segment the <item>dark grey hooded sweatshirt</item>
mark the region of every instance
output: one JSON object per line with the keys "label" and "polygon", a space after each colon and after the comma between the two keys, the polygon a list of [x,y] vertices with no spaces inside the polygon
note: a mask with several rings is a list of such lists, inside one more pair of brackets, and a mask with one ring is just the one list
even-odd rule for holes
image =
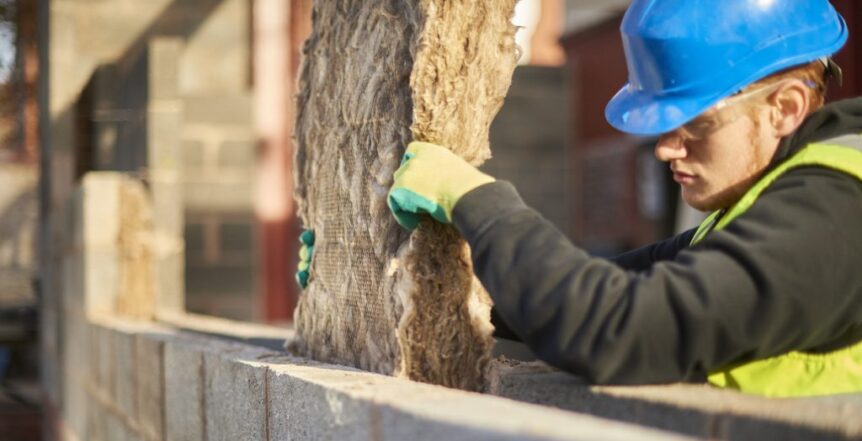
{"label": "dark grey hooded sweatshirt", "polygon": [[[843,347],[862,339],[862,181],[843,173],[817,166],[790,170],[776,180],[745,213],[695,246],[689,246],[694,230],[609,260],[590,256],[575,245],[535,211],[524,204],[511,184],[501,181],[484,185],[466,194],[453,209],[453,223],[472,247],[474,271],[492,296],[501,333],[511,332],[528,345],[542,360],[596,383],[640,384],[703,380],[709,371],[734,363],[774,356],[793,350],[821,352]],[[773,161],[773,167],[809,143],[862,132],[862,97],[832,104],[811,115],[795,134],[784,139]]]}

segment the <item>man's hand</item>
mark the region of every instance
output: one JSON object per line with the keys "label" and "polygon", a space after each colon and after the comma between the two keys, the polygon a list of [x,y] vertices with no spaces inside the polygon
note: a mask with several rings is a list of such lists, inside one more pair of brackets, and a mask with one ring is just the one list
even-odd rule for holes
{"label": "man's hand", "polygon": [[313,230],[303,230],[299,238],[301,245],[299,252],[299,262],[297,267],[297,271],[295,276],[298,283],[302,289],[305,289],[308,283],[310,265],[313,252],[315,237]]}
{"label": "man's hand", "polygon": [[447,149],[438,145],[422,142],[412,142],[407,148],[400,167],[394,174],[395,180],[388,196],[388,205],[399,224],[408,229],[414,229],[418,224],[422,215],[426,214],[441,223],[451,223],[452,209],[463,195],[484,184],[493,182],[494,178],[481,172]]}

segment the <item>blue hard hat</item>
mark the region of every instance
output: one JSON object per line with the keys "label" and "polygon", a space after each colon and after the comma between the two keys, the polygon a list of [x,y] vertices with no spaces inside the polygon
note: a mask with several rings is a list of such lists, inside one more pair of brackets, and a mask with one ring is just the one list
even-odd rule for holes
{"label": "blue hard hat", "polygon": [[605,112],[608,122],[617,129],[633,134],[654,135],[671,131],[692,119],[725,97],[764,77],[786,68],[807,63],[837,52],[849,38],[846,23],[827,0],[634,0],[625,14],[621,28],[630,81],[608,102]]}

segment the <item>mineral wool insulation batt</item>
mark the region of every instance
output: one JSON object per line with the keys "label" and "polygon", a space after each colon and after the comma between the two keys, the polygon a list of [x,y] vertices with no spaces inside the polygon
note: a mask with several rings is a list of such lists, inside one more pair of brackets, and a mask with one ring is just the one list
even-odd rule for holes
{"label": "mineral wool insulation batt", "polygon": [[472,273],[468,247],[452,227],[425,221],[412,234],[396,224],[387,207],[386,196],[406,145],[414,139],[445,145],[475,166],[490,157],[488,139],[489,125],[504,101],[516,62],[515,27],[510,23],[516,0],[319,0],[314,2],[312,34],[304,46],[305,59],[300,77],[296,131],[296,195],[302,224],[317,234],[309,284],[300,297],[295,319],[297,338],[290,346],[296,351],[311,358],[442,385],[474,390],[482,388],[491,348],[490,299]]}

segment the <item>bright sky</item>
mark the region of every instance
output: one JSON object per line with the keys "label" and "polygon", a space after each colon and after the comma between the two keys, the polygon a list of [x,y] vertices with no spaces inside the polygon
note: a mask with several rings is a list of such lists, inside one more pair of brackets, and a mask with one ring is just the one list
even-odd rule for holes
{"label": "bright sky", "polygon": [[0,23],[0,83],[4,83],[9,79],[14,62],[15,55],[14,40],[15,36],[12,27],[7,23]]}
{"label": "bright sky", "polygon": [[540,8],[541,4],[539,0],[522,0],[517,3],[512,21],[516,25],[522,27],[516,34],[516,43],[520,46],[522,53],[521,57],[518,62],[520,64],[526,64],[530,59],[530,40],[534,32],[540,13]]}

